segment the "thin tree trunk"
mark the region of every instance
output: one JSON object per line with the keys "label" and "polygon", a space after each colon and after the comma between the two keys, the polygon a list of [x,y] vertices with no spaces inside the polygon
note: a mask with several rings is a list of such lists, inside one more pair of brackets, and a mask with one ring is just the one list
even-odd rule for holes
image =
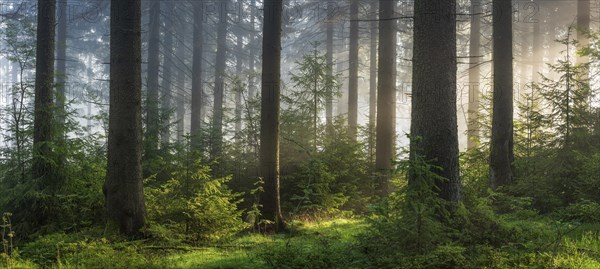
{"label": "thin tree trunk", "polygon": [[[162,97],[161,110],[162,114],[160,123],[161,122],[165,123],[161,126],[161,143],[164,148],[168,147],[171,135],[170,128],[171,120],[172,98],[172,74],[171,72],[174,60],[173,55],[173,6],[165,8],[165,27],[164,34],[163,53],[164,57],[162,81]],[[173,4],[169,2],[166,4]]]}
{"label": "thin tree trunk", "polygon": [[255,44],[256,40],[255,35],[255,16],[254,12],[256,9],[256,0],[251,0],[250,9],[250,27],[249,48],[250,46],[249,54],[250,52],[249,59],[249,82],[248,87],[249,89],[248,94],[249,98],[254,98],[256,94],[255,87],[255,60],[256,56],[257,44]]}
{"label": "thin tree trunk", "polygon": [[[456,100],[456,74],[457,70],[456,51],[456,0],[451,0],[440,2],[436,0],[415,1],[413,64],[413,78],[410,155],[412,161],[418,155],[439,168],[432,171],[445,179],[435,181],[440,197],[449,201],[458,202],[461,198],[460,191],[459,160]],[[439,16],[432,16],[427,13],[432,10],[440,11]],[[415,175],[411,173],[409,181],[412,185],[415,181]]]}
{"label": "thin tree trunk", "polygon": [[469,49],[470,53],[469,74],[469,96],[468,111],[467,134],[468,135],[467,148],[469,150],[476,148],[480,139],[477,121],[479,117],[480,93],[480,60],[482,55],[481,52],[481,43],[480,39],[481,35],[481,21],[482,5],[481,0],[471,0],[471,9],[472,15],[470,35],[470,44]]}
{"label": "thin tree trunk", "polygon": [[378,66],[377,112],[376,136],[376,157],[375,166],[378,173],[377,192],[381,197],[389,195],[389,180],[391,175],[393,155],[395,144],[395,126],[396,104],[396,57],[397,53],[396,48],[397,44],[396,39],[397,32],[396,27],[396,21],[390,18],[394,18],[395,1],[380,0],[379,5],[380,12],[379,31]]}
{"label": "thin tree trunk", "polygon": [[39,187],[50,187],[53,189],[59,188],[60,182],[56,182],[55,172],[51,161],[52,149],[48,143],[53,142],[53,111],[54,107],[53,98],[53,90],[55,55],[55,30],[56,0],[38,0],[37,29],[36,64],[35,87],[35,98],[33,148],[33,175],[34,179],[41,180]]}
{"label": "thin tree trunk", "polygon": [[177,119],[177,140],[179,143],[183,142],[184,134],[185,119],[186,91],[186,79],[184,71],[188,69],[185,65],[185,37],[187,33],[186,28],[187,24],[188,23],[184,22],[179,25],[178,34],[178,44],[176,50],[176,57],[180,67],[176,77],[178,87],[176,115]]}
{"label": "thin tree trunk", "polygon": [[[236,138],[240,138],[238,136],[242,129],[242,99],[243,89],[241,80],[239,76],[241,75],[242,71],[243,63],[243,59],[242,55],[243,51],[243,41],[242,28],[238,27],[237,39],[236,74],[238,77],[235,93],[235,134]],[[238,25],[242,24],[242,16],[241,11],[238,15]],[[240,0],[238,0],[238,5],[242,6],[243,2]]]}
{"label": "thin tree trunk", "polygon": [[370,69],[369,86],[370,90],[369,99],[369,140],[368,142],[369,154],[372,164],[375,152],[375,128],[376,124],[377,102],[377,39],[378,31],[377,18],[378,0],[371,0],[370,15],[371,22],[370,23]]}
{"label": "thin tree trunk", "polygon": [[160,1],[150,1],[149,18],[149,28],[148,57],[147,80],[146,112],[145,155],[145,159],[153,159],[157,153],[158,147],[160,126],[159,103],[159,81],[160,51],[159,47],[160,43],[160,23],[161,5]]}
{"label": "thin tree trunk", "polygon": [[[56,53],[56,85],[58,93],[56,102],[58,110],[60,113],[57,124],[59,126],[64,126],[65,119],[64,116],[64,108],[66,81],[66,65],[67,19],[67,0],[58,0],[58,15]],[[57,137],[62,137],[64,134],[57,134]]]}
{"label": "thin tree trunk", "polygon": [[260,164],[262,177],[264,181],[264,191],[261,196],[262,208],[262,217],[266,220],[273,221],[275,229],[279,230],[285,227],[284,225],[280,202],[279,165],[279,127],[280,105],[280,89],[282,20],[283,5],[282,0],[264,0],[264,7],[263,40],[262,83],[260,133]]}
{"label": "thin tree trunk", "polygon": [[[333,56],[334,48],[333,50],[334,16],[334,6],[333,2],[327,2],[327,12],[328,20],[326,23],[326,51],[327,73],[328,78],[333,76]],[[328,132],[332,125],[333,113],[333,94],[328,86],[327,98],[325,104],[326,122]]]}
{"label": "thin tree trunk", "polygon": [[[215,67],[215,83],[213,105],[213,120],[211,136],[211,157],[213,160],[221,157],[222,153],[222,140],[223,118],[223,105],[225,85],[224,80],[226,64],[227,43],[227,26],[228,20],[226,12],[221,12],[222,16],[219,17],[217,33],[217,47]],[[221,10],[227,10],[228,1],[224,1],[220,3],[222,5]]]}
{"label": "thin tree trunk", "polygon": [[111,9],[110,76],[110,94],[107,178],[103,188],[108,216],[117,223],[121,232],[129,236],[138,235],[145,224],[145,210],[142,177],[141,159],[142,151],[141,96],[141,5],[140,0],[123,1],[119,0],[111,0]]}
{"label": "thin tree trunk", "polygon": [[349,134],[351,139],[356,140],[358,120],[358,55],[359,51],[358,42],[359,35],[358,8],[358,0],[352,0],[350,8],[350,29],[349,60],[349,77],[348,100],[348,120]]}
{"label": "thin tree trunk", "polygon": [[202,109],[204,96],[203,92],[202,69],[203,45],[203,34],[202,30],[203,18],[203,6],[202,2],[193,2],[194,8],[194,18],[193,41],[192,87],[191,100],[191,129],[190,131],[192,139],[192,150],[200,150],[201,144],[201,131],[203,119],[202,116]]}
{"label": "thin tree trunk", "polygon": [[[496,11],[493,17],[493,67],[494,73],[493,78],[493,104],[492,127],[490,162],[490,185],[493,188],[513,182],[512,163],[514,159],[513,146],[513,96],[512,35],[512,16],[507,16]],[[511,0],[494,0],[492,5],[499,10],[512,10]]]}

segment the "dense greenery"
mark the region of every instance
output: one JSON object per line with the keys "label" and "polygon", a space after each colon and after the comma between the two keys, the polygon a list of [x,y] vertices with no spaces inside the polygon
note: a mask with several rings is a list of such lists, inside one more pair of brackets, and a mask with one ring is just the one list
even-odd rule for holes
{"label": "dense greenery", "polygon": [[[73,119],[69,106],[57,115],[67,119],[61,132],[70,134],[51,146],[55,155],[51,162],[60,168],[64,183],[59,189],[50,188],[41,180],[31,178],[31,111],[22,108],[23,99],[4,109],[11,125],[6,139],[15,142],[1,149],[5,157],[0,164],[0,209],[3,213],[1,231],[0,268],[443,268],[600,268],[600,154],[598,148],[600,122],[597,109],[586,103],[591,93],[582,73],[587,71],[588,65],[573,65],[568,59],[549,66],[560,75],[557,81],[544,77],[542,82],[533,84],[519,107],[520,115],[516,124],[516,181],[493,192],[488,187],[488,142],[483,138],[479,147],[461,154],[462,202],[456,205],[439,198],[435,182],[441,180],[431,162],[418,155],[397,162],[393,193],[382,200],[375,196],[373,164],[366,145],[367,131],[356,142],[350,137],[343,116],[336,118],[329,127],[318,122],[328,93],[338,94],[337,76],[326,76],[325,57],[316,50],[301,60],[282,111],[281,142],[282,203],[289,225],[287,233],[270,234],[260,216],[262,182],[257,171],[257,101],[255,96],[244,96],[245,110],[241,132],[223,146],[225,155],[218,164],[207,159],[206,153],[190,150],[189,137],[161,148],[156,156],[144,162],[147,217],[149,221],[143,239],[131,240],[118,234],[104,216],[102,185],[105,177],[106,151],[103,131],[90,134]],[[31,68],[28,43],[9,32],[7,36],[17,49],[9,52],[24,70]],[[30,81],[13,86],[14,96],[31,96]],[[484,112],[480,124],[486,137],[489,118]],[[28,25],[13,25],[10,31],[32,31]],[[202,139],[204,144],[212,143],[208,126]],[[582,52],[600,56],[592,47]],[[97,117],[96,122],[105,123],[105,117]],[[566,46],[573,43],[567,39],[560,42]]]}

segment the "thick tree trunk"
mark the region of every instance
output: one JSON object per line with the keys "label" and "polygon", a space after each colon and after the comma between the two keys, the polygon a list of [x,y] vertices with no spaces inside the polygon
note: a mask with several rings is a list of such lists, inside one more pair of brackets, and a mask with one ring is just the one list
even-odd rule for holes
{"label": "thick tree trunk", "polygon": [[151,159],[156,156],[158,148],[160,126],[159,103],[159,87],[160,51],[159,47],[160,43],[160,23],[161,5],[160,1],[150,1],[149,18],[149,30],[147,80],[146,113],[145,151],[144,153],[145,159]]}
{"label": "thick tree trunk", "polygon": [[52,150],[48,143],[52,142],[53,138],[53,111],[54,107],[53,98],[53,92],[55,49],[55,30],[56,0],[38,0],[37,29],[36,60],[35,91],[35,97],[33,147],[33,178],[40,180],[40,186],[48,187],[55,189],[59,187],[60,182],[54,182],[57,180],[51,159]]}
{"label": "thick tree trunk", "polygon": [[[441,198],[450,201],[458,202],[461,198],[460,191],[459,160],[456,100],[456,63],[456,1],[421,0],[415,2],[413,65],[413,80],[410,155],[413,160],[417,154],[421,156],[426,160],[431,160],[432,164],[440,168],[432,171],[445,179],[436,181],[436,186]],[[433,10],[440,11],[439,16],[432,16],[427,13]],[[414,182],[414,175],[410,174],[410,182]]]}
{"label": "thick tree trunk", "polygon": [[110,82],[110,95],[107,178],[103,188],[108,216],[117,223],[122,233],[131,236],[138,235],[145,222],[145,210],[142,180],[141,158],[142,152],[141,93],[141,7],[140,0],[123,1],[119,0],[111,0]]}
{"label": "thick tree trunk", "polygon": [[163,122],[163,126],[161,126],[161,143],[163,147],[168,147],[171,135],[170,128],[171,111],[172,107],[171,103],[172,101],[172,74],[171,72],[173,64],[173,21],[174,17],[172,16],[173,12],[173,7],[168,6],[165,10],[165,27],[164,34],[163,53],[164,57],[162,81],[162,85],[161,89],[162,93],[161,104],[161,110],[162,114],[160,122]]}
{"label": "thick tree trunk", "polygon": [[471,0],[471,9],[472,15],[470,35],[470,44],[469,49],[470,53],[469,72],[469,98],[468,102],[467,143],[467,149],[470,150],[476,148],[480,139],[477,121],[479,117],[480,93],[480,75],[481,43],[480,39],[481,35],[481,21],[482,5],[481,0]]}
{"label": "thick tree trunk", "polygon": [[394,13],[396,1],[380,0],[379,4],[380,14],[379,28],[378,69],[377,111],[376,138],[376,161],[375,166],[378,173],[377,192],[381,197],[389,195],[389,183],[392,167],[392,162],[395,145],[396,88],[396,43],[397,38],[396,21],[392,19],[395,15]]}
{"label": "thick tree trunk", "polygon": [[358,120],[358,55],[359,51],[358,42],[359,35],[358,8],[358,0],[352,0],[350,8],[350,29],[349,60],[349,77],[348,100],[348,120],[349,134],[351,138],[356,141]]}
{"label": "thick tree trunk", "polygon": [[[227,26],[228,20],[226,12],[221,12],[222,16],[219,17],[217,33],[217,47],[215,67],[215,83],[213,105],[213,119],[211,137],[211,158],[214,160],[220,158],[222,154],[222,140],[223,118],[223,105],[225,85],[224,81],[226,64],[227,43]],[[224,1],[220,3],[222,5],[221,10],[227,10],[228,1]]]}
{"label": "thick tree trunk", "polygon": [[377,105],[377,42],[378,28],[377,21],[378,0],[371,0],[370,15],[371,22],[370,23],[370,69],[369,86],[370,90],[369,99],[369,138],[368,145],[371,162],[373,162],[375,147],[375,133]]}
{"label": "thick tree trunk", "polygon": [[[334,51],[333,44],[334,23],[335,17],[333,13],[334,11],[334,2],[327,2],[327,12],[326,33],[326,52],[327,74],[328,78],[333,76],[333,55]],[[333,115],[333,94],[328,87],[327,98],[325,104],[326,124],[328,132],[332,125]]]}
{"label": "thick tree trunk", "polygon": [[203,92],[202,69],[203,45],[203,34],[202,29],[203,25],[203,7],[202,2],[193,2],[194,8],[194,18],[193,41],[192,87],[191,96],[191,130],[190,130],[192,141],[192,150],[200,150],[201,146],[201,130],[203,121],[202,114],[202,109],[204,96]]}
{"label": "thick tree trunk", "polygon": [[275,229],[282,229],[284,225],[280,202],[279,165],[279,127],[280,105],[280,86],[282,19],[283,5],[282,0],[264,0],[263,44],[261,112],[260,129],[260,162],[261,174],[264,181],[264,191],[261,196],[262,208],[262,217],[267,220],[275,222]]}
{"label": "thick tree trunk", "polygon": [[[490,162],[490,184],[492,188],[507,184],[513,181],[512,163],[514,158],[513,147],[513,98],[512,27],[512,17],[500,12],[495,12],[493,18],[493,92],[493,104],[492,127]],[[500,11],[508,11],[512,10],[511,0],[493,0],[494,8]]]}

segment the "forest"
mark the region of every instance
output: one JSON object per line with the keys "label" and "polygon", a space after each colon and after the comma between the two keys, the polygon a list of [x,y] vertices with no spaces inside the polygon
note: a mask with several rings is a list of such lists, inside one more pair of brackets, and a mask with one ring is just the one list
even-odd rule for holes
{"label": "forest", "polygon": [[245,268],[249,269],[338,268],[477,269],[481,268],[600,269],[600,75],[600,0],[73,0],[0,0],[0,268]]}

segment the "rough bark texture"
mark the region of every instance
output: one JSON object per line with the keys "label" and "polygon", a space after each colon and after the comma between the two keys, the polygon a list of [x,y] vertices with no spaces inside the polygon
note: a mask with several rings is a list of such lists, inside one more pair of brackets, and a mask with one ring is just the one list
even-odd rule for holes
{"label": "rough bark texture", "polygon": [[[456,0],[441,1],[433,0],[421,0],[415,2],[413,64],[412,116],[411,121],[411,160],[418,154],[442,170],[431,171],[446,179],[435,182],[441,198],[451,201],[460,201],[460,191],[459,160],[456,100],[456,23]],[[433,16],[429,13],[435,9],[437,16]],[[408,182],[415,182],[412,174]]]}
{"label": "rough bark texture", "polygon": [[480,139],[477,121],[479,116],[480,94],[480,66],[482,57],[481,48],[481,21],[482,5],[481,0],[471,0],[471,8],[472,16],[471,20],[470,39],[469,51],[470,55],[469,70],[469,89],[467,128],[467,149],[470,150],[476,148]]}
{"label": "rough bark texture", "polygon": [[52,163],[48,158],[51,158],[52,151],[48,143],[52,142],[53,138],[53,111],[54,107],[53,98],[54,67],[55,53],[55,30],[56,0],[38,0],[37,29],[36,60],[35,91],[35,98],[33,148],[34,152],[33,157],[33,177],[40,180],[41,186],[46,186],[54,188],[59,187],[60,183],[55,181],[55,173]]}
{"label": "rough bark texture", "polygon": [[348,120],[349,134],[352,139],[356,140],[358,120],[358,55],[359,51],[358,42],[359,35],[358,8],[358,0],[352,0],[350,7],[350,16],[351,20],[350,22],[349,67],[349,77],[348,100]]}
{"label": "rough bark texture", "polygon": [[279,128],[280,106],[280,86],[282,19],[282,15],[283,7],[282,0],[265,0],[264,5],[263,44],[261,112],[260,127],[260,161],[261,175],[264,181],[264,191],[261,196],[262,210],[262,218],[275,222],[275,229],[281,229],[284,225],[281,209],[280,201],[279,166]]}
{"label": "rough bark texture", "polygon": [[[327,16],[328,20],[326,23],[326,52],[327,74],[328,78],[333,76],[333,44],[334,22],[334,2],[328,2],[327,7]],[[328,129],[332,126],[333,112],[333,95],[330,89],[328,87],[327,98],[325,103],[326,125]]]}
{"label": "rough bark texture", "polygon": [[158,147],[160,126],[159,105],[159,90],[160,48],[160,1],[150,1],[149,18],[149,30],[147,80],[146,113],[145,152],[145,159],[152,159],[157,153]]}
{"label": "rough bark texture", "polygon": [[142,181],[141,156],[142,150],[141,101],[141,7],[140,0],[123,1],[119,0],[111,0],[110,84],[110,97],[109,120],[107,177],[104,186],[106,209],[109,217],[118,224],[120,231],[126,235],[133,236],[138,235],[145,222],[145,211]]}
{"label": "rough bark texture", "polygon": [[512,30],[511,1],[507,0],[494,0],[493,2],[495,11],[493,15],[493,102],[492,129],[490,163],[490,184],[492,188],[507,184],[513,181],[512,164],[514,158],[513,149],[513,99]]}
{"label": "rough bark texture", "polygon": [[[165,18],[163,50],[164,60],[163,66],[162,85],[161,90],[162,94],[161,101],[161,110],[162,114],[160,123],[161,122],[165,123],[161,126],[161,143],[163,147],[167,147],[169,145],[171,133],[170,130],[170,118],[172,106],[171,104],[172,100],[172,74],[171,72],[173,64],[173,10],[173,6],[168,6],[165,10]],[[172,4],[171,2],[166,4]]]}
{"label": "rough bark texture", "polygon": [[378,1],[376,0],[372,0],[370,10],[370,62],[369,91],[370,89],[369,98],[369,139],[368,143],[369,153],[372,162],[373,162],[375,147],[375,133],[377,105],[377,41],[378,27],[376,19],[377,19]]}
{"label": "rough bark texture", "polygon": [[375,166],[378,173],[377,191],[380,196],[387,196],[389,192],[389,180],[392,168],[392,162],[394,152],[396,101],[396,33],[396,21],[392,19],[395,15],[394,13],[395,1],[384,0],[380,0],[379,4],[380,10],[378,60],[378,72],[377,107],[376,144],[376,161]]}
{"label": "rough bark texture", "polygon": [[[213,116],[211,142],[211,157],[213,160],[221,157],[222,153],[222,140],[223,118],[223,105],[225,86],[224,80],[226,64],[227,43],[227,28],[228,18],[226,12],[221,12],[218,23],[217,36],[217,47],[215,67],[215,83],[213,103]],[[227,10],[227,5],[229,1],[222,1],[220,9],[223,10]]]}
{"label": "rough bark texture", "polygon": [[202,117],[202,110],[204,94],[203,93],[202,71],[203,37],[202,27],[203,19],[203,7],[202,2],[193,2],[194,8],[194,18],[193,41],[193,52],[192,75],[191,108],[191,128],[190,132],[192,139],[192,149],[196,150],[200,150],[201,144],[200,138],[203,118]]}

